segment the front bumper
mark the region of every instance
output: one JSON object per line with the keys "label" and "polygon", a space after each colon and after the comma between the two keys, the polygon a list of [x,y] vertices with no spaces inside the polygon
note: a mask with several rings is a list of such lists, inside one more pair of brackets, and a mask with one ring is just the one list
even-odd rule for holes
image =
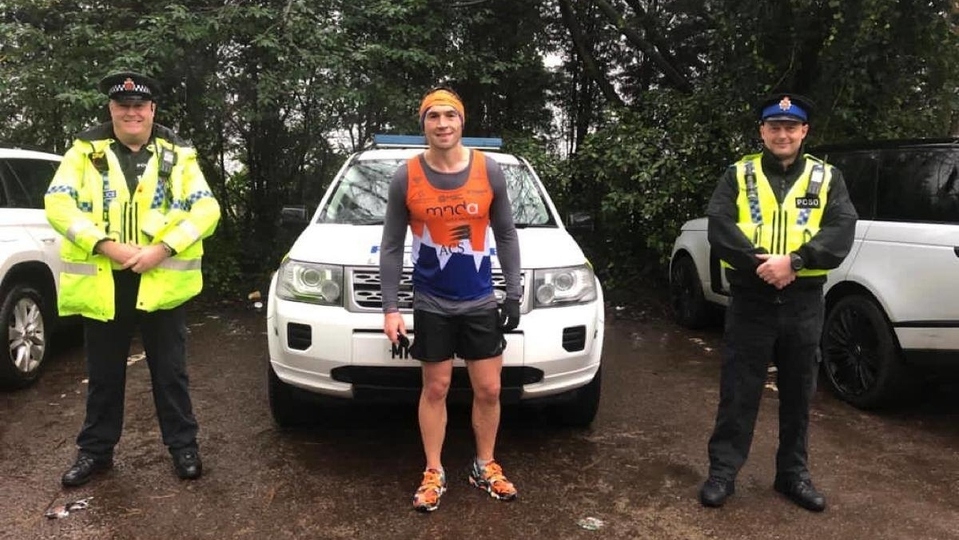
{"label": "front bumper", "polygon": [[[295,387],[320,395],[364,401],[394,401],[414,399],[419,395],[420,381],[419,362],[407,357],[387,340],[382,331],[383,314],[367,312],[352,312],[340,307],[321,306],[278,299],[274,293],[275,278],[271,288],[267,317],[268,342],[271,366],[280,380]],[[600,288],[596,300],[588,304],[535,309],[521,316],[519,328],[505,335],[507,346],[504,352],[502,398],[506,403],[555,396],[575,390],[589,383],[600,367],[604,334],[603,296]],[[454,359],[454,377],[451,386],[451,397],[470,388],[463,360]],[[412,313],[402,313],[408,330],[415,336]]]}

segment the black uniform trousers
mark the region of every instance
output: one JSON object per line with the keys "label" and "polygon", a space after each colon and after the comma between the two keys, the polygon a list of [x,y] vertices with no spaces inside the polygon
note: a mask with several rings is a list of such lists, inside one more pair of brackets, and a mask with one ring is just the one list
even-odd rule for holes
{"label": "black uniform trousers", "polygon": [[151,377],[153,398],[161,430],[163,442],[172,453],[195,448],[198,425],[193,414],[186,368],[186,325],[183,305],[169,310],[146,312],[135,309],[140,279],[140,274],[127,270],[114,272],[116,313],[114,320],[106,322],[85,318],[84,323],[87,368],[89,381],[85,422],[77,438],[78,449],[99,459],[109,459],[120,437],[123,423],[127,361],[134,332],[139,327]]}
{"label": "black uniform trousers", "polygon": [[710,476],[733,481],[748,457],[761,398],[765,386],[770,360],[777,366],[777,382],[779,401],[779,444],[776,459],[777,478],[809,478],[807,463],[808,428],[810,401],[815,392],[819,359],[819,345],[824,315],[824,302],[821,288],[813,287],[807,290],[792,291],[773,300],[734,294],[726,312],[720,399],[714,431],[709,441]]}

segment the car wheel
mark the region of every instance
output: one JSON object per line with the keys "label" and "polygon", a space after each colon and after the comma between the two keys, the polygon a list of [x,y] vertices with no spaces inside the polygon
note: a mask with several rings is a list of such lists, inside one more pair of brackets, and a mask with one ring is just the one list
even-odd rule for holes
{"label": "car wheel", "polygon": [[679,324],[687,328],[696,329],[706,326],[709,319],[709,306],[705,298],[697,270],[693,260],[687,256],[681,256],[674,261],[671,270],[669,291],[671,304],[674,317]]}
{"label": "car wheel", "polygon": [[830,311],[825,321],[821,345],[823,369],[833,392],[841,399],[859,408],[866,409],[876,408],[902,400],[911,395],[911,390],[915,385],[915,377],[909,373],[902,359],[902,355],[892,329],[883,311],[872,299],[861,295],[853,295],[841,299]]}
{"label": "car wheel", "polygon": [[271,413],[276,424],[282,427],[291,427],[299,425],[306,421],[306,414],[304,410],[307,404],[296,397],[294,388],[280,380],[273,369],[271,364],[268,360],[267,364],[268,372],[268,396]]}
{"label": "car wheel", "polygon": [[576,390],[572,400],[554,406],[553,413],[557,423],[564,426],[575,427],[588,427],[594,419],[598,411],[601,392],[601,383],[602,367],[596,373],[593,379],[586,385]]}
{"label": "car wheel", "polygon": [[48,355],[48,336],[52,320],[43,297],[36,289],[25,284],[16,284],[7,290],[0,305],[0,342],[6,344],[5,354],[0,354],[0,385],[9,388],[22,388],[34,382],[38,377]]}

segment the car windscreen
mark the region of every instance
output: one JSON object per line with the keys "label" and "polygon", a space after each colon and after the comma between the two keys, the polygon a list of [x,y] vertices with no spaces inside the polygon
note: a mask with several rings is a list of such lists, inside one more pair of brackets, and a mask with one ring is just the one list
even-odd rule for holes
{"label": "car windscreen", "polygon": [[[384,223],[389,186],[394,173],[406,161],[401,159],[367,160],[354,160],[340,178],[318,218],[318,223],[329,223],[363,225],[375,225]],[[506,180],[514,221],[517,227],[551,227],[556,225],[538,185],[527,166],[522,164],[500,164]]]}
{"label": "car windscreen", "polygon": [[0,161],[0,176],[3,180],[3,190],[0,196],[0,206],[8,208],[22,208],[43,209],[43,196],[55,173],[58,165],[56,161],[29,158],[12,158]]}

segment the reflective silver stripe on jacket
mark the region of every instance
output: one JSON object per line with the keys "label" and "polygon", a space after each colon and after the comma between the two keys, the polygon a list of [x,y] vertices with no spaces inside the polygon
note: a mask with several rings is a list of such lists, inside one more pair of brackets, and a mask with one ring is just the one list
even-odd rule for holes
{"label": "reflective silver stripe on jacket", "polygon": [[63,262],[62,268],[65,273],[84,275],[90,275],[92,276],[97,274],[97,265],[92,263]]}
{"label": "reflective silver stripe on jacket", "polygon": [[65,231],[64,236],[73,243],[77,243],[76,239],[79,234],[90,225],[84,220],[77,220]]}
{"label": "reflective silver stripe on jacket", "polygon": [[757,183],[755,172],[755,166],[752,160],[745,163],[745,172],[744,174],[747,191],[747,196],[750,213],[751,218],[754,224],[763,225],[763,220],[761,206],[759,199]]}
{"label": "reflective silver stripe on jacket", "polygon": [[188,220],[184,220],[179,223],[177,227],[185,234],[189,235],[193,242],[199,240],[201,235],[199,230],[190,222]]}
{"label": "reflective silver stripe on jacket", "polygon": [[173,258],[167,258],[158,264],[157,266],[168,270],[184,271],[201,270],[201,259],[184,260]]}
{"label": "reflective silver stripe on jacket", "polygon": [[103,236],[103,234],[95,225],[90,223],[83,219],[78,219],[64,232],[64,236],[73,243],[78,244],[77,239],[81,234],[87,231],[92,231],[98,238]]}

